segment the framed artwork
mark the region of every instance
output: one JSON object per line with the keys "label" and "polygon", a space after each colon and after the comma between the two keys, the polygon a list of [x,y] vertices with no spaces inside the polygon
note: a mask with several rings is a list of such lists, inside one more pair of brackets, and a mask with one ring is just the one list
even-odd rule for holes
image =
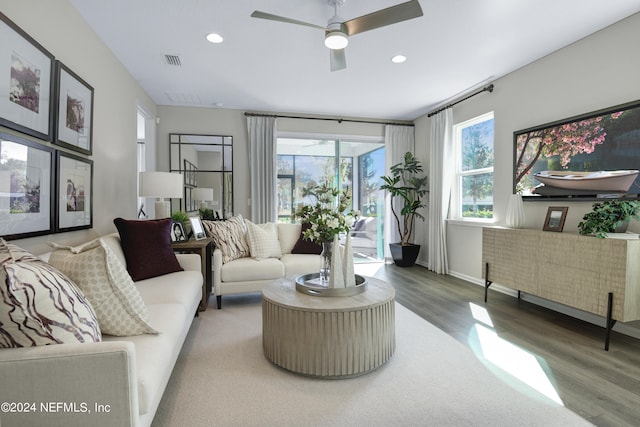
{"label": "framed artwork", "polygon": [[171,242],[180,242],[187,241],[188,239],[182,223],[177,221],[173,221],[175,222],[172,222],[171,233]]}
{"label": "framed artwork", "polygon": [[65,147],[88,155],[92,154],[93,88],[58,60],[57,63],[57,82],[56,89],[57,111],[57,122],[55,143]]}
{"label": "framed artwork", "polygon": [[547,213],[543,228],[544,231],[562,232],[564,225],[568,209],[568,207],[549,207]]}
{"label": "framed artwork", "polygon": [[206,238],[206,235],[201,221],[199,217],[189,217],[190,221],[192,230],[194,237],[196,240],[200,240]]}
{"label": "framed artwork", "polygon": [[93,216],[93,161],[64,152],[57,151],[57,222],[56,231],[60,232],[91,228]]}
{"label": "framed artwork", "polygon": [[53,136],[54,110],[53,96],[54,90],[54,57],[39,44],[4,15],[0,13],[0,77],[0,125],[10,128],[46,141],[51,141]]}
{"label": "framed artwork", "polygon": [[53,233],[54,202],[53,191],[54,150],[31,141],[12,135],[0,133],[0,236],[8,240],[31,237]]}
{"label": "framed artwork", "polygon": [[615,199],[627,198],[640,199],[640,140],[637,136],[640,132],[640,100],[514,132],[514,191],[523,195],[524,200],[561,199],[582,200]]}

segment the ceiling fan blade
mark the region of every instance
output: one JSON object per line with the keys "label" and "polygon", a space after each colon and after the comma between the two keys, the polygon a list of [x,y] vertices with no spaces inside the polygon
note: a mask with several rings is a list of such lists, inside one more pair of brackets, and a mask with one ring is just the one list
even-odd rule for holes
{"label": "ceiling fan blade", "polygon": [[305,26],[322,30],[327,32],[327,28],[306,22],[284,17],[264,12],[258,11],[254,11],[251,15],[251,17],[282,22]]}
{"label": "ceiling fan blade", "polygon": [[347,68],[346,67],[346,60],[345,49],[330,49],[330,69],[332,72]]}
{"label": "ceiling fan blade", "polygon": [[422,16],[423,12],[418,0],[410,0],[410,1],[386,8],[345,22],[344,24],[347,28],[349,36],[389,25]]}

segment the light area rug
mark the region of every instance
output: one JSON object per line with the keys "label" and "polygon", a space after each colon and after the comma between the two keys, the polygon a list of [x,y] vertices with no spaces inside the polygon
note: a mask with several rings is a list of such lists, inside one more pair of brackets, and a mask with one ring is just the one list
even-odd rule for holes
{"label": "light area rug", "polygon": [[488,367],[471,350],[396,302],[396,351],[390,361],[375,371],[360,377],[338,380],[308,378],[288,372],[270,363],[263,355],[261,338],[262,326],[260,298],[255,296],[235,298],[227,297],[222,311],[211,307],[195,319],[154,420],[153,427],[178,426],[479,426],[591,426],[587,421],[514,378],[496,373],[496,369]]}

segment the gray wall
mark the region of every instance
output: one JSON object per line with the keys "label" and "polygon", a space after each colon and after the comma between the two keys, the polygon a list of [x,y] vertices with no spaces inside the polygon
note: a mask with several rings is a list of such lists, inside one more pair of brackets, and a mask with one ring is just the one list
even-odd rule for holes
{"label": "gray wall", "polygon": [[[112,221],[115,217],[135,218],[137,212],[136,187],[136,115],[139,104],[153,117],[156,113],[155,105],[121,64],[98,38],[67,0],[0,0],[0,10],[62,62],[94,88],[93,151],[91,158],[94,162],[94,204],[93,229],[20,240],[15,243],[40,254],[48,250],[47,241],[69,244],[77,244],[101,234],[115,231]],[[1,127],[3,132],[16,133]]]}
{"label": "gray wall", "polygon": [[[637,46],[640,35],[640,14],[636,14],[618,23],[551,54],[496,81],[493,94],[483,93],[453,108],[454,123],[459,123],[487,112],[494,111],[495,118],[494,212],[496,225],[504,225],[509,196],[512,192],[513,132],[522,129],[640,99],[640,51]],[[449,220],[447,228],[448,258],[451,274],[482,284],[481,237],[481,224]],[[570,206],[563,232],[577,232],[577,225],[583,215],[591,209],[591,202],[539,202],[525,202],[526,228],[542,229],[548,206]],[[426,160],[428,151],[431,120],[424,115],[416,120],[418,155]],[[426,265],[427,251],[422,251],[419,263]],[[421,231],[423,241],[427,242],[424,226]],[[637,222],[630,225],[637,231],[640,227]]]}

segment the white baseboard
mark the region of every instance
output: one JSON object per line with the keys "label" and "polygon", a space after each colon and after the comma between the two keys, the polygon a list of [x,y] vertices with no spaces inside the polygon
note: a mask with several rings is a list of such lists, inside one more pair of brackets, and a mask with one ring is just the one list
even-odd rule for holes
{"label": "white baseboard", "polygon": [[[606,318],[571,307],[528,294],[523,292],[521,295],[522,300],[529,302],[587,322],[604,328],[606,325]],[[638,339],[640,339],[640,324],[634,322],[638,326],[617,322],[613,328],[613,330],[622,334]],[[450,271],[449,275],[469,282],[484,287],[484,279],[473,277],[460,273]],[[491,284],[490,290],[497,291],[511,296],[517,299],[518,291],[495,284]]]}

